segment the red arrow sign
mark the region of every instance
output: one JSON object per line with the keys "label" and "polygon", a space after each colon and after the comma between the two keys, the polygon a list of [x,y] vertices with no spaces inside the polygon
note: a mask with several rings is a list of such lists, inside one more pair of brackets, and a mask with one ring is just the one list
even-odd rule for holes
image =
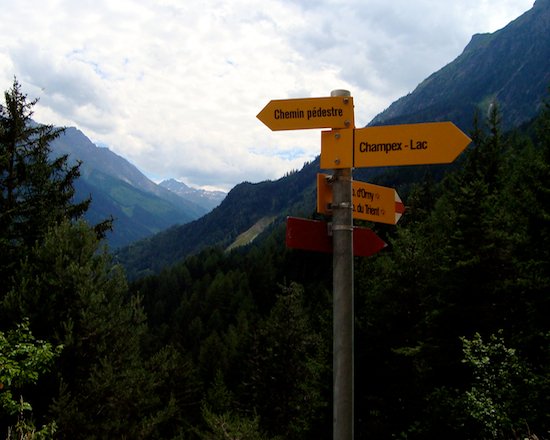
{"label": "red arrow sign", "polygon": [[[286,247],[328,253],[333,253],[332,237],[329,233],[329,225],[327,222],[293,217],[288,217],[286,227]],[[388,245],[382,240],[371,230],[367,228],[353,227],[353,252],[355,256],[372,256]]]}

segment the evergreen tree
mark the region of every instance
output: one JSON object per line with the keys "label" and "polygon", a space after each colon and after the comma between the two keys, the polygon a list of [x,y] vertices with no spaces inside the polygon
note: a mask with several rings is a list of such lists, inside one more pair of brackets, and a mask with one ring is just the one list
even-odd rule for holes
{"label": "evergreen tree", "polygon": [[[33,109],[38,100],[29,101],[26,95],[22,93],[20,84],[15,78],[12,88],[4,93],[5,104],[0,106],[0,278],[7,280],[14,267],[26,252],[47,231],[48,227],[64,219],[77,219],[87,210],[89,199],[78,204],[73,201],[74,192],[73,183],[79,175],[79,164],[71,167],[67,163],[67,156],[52,158],[49,144],[63,131],[50,125],[40,125],[32,121]],[[4,283],[0,295],[5,291],[6,283]]]}
{"label": "evergreen tree", "polygon": [[[356,280],[359,301],[358,314],[358,344],[364,343],[368,351],[356,354],[359,364],[372,359],[381,359],[366,365],[372,377],[356,383],[359,389],[367,388],[366,397],[357,392],[358,407],[365,405],[362,418],[367,427],[358,430],[358,434],[368,432],[386,436],[390,433],[411,438],[481,438],[464,415],[464,404],[454,391],[471,389],[471,377],[462,360],[461,338],[473,338],[476,333],[485,338],[500,331],[511,340],[532,370],[541,376],[548,373],[547,327],[544,316],[548,316],[548,284],[547,247],[542,244],[548,223],[544,218],[545,206],[536,200],[543,200],[548,179],[544,179],[547,163],[542,154],[543,146],[534,149],[517,137],[501,136],[498,111],[495,107],[489,120],[489,131],[475,129],[473,136],[476,145],[467,152],[461,167],[446,177],[438,190],[439,194],[431,210],[429,200],[424,201],[429,210],[398,228],[388,252],[361,263]],[[547,403],[541,398],[528,419],[538,433],[546,433],[540,414],[546,411]],[[501,404],[521,405],[521,400]],[[415,203],[422,203],[422,197],[416,197]]]}
{"label": "evergreen tree", "polygon": [[[174,431],[174,418],[178,419],[178,404],[185,405],[187,397],[196,401],[194,371],[191,364],[183,362],[181,356],[166,348],[146,361],[141,352],[141,344],[147,331],[144,314],[138,299],[129,296],[125,278],[119,267],[113,265],[94,233],[86,224],[65,222],[50,230],[39,244],[35,245],[28,259],[14,275],[15,287],[6,296],[2,306],[10,316],[29,316],[38,337],[63,345],[64,349],[55,364],[55,372],[40,383],[34,394],[33,407],[42,414],[51,413],[57,424],[59,438],[162,438],[162,430]],[[179,429],[184,429],[185,424],[180,417]]]}
{"label": "evergreen tree", "polygon": [[[55,361],[51,373],[43,375],[33,387],[15,382],[9,388],[13,396],[24,391],[26,402],[32,406],[37,425],[43,425],[53,418],[58,430],[55,438],[164,438],[181,434],[187,429],[178,407],[186,399],[197,400],[193,366],[182,361],[183,357],[167,347],[145,360],[141,352],[141,345],[146,332],[145,317],[138,298],[129,295],[125,277],[121,269],[113,264],[100,239],[109,221],[93,228],[80,219],[90,202],[73,203],[73,182],[79,176],[78,165],[69,168],[66,155],[52,159],[49,144],[61,131],[31,121],[33,101],[29,102],[15,79],[12,89],[5,93],[6,105],[0,107],[0,226],[0,327],[12,327],[27,320],[34,335],[47,344],[63,346],[63,351]],[[28,363],[32,377],[41,371]]]}
{"label": "evergreen tree", "polygon": [[326,421],[324,409],[327,405],[324,395],[323,379],[327,370],[328,350],[323,338],[312,328],[311,319],[304,305],[304,292],[301,286],[294,283],[282,291],[268,317],[261,323],[254,343],[249,361],[249,371],[243,396],[250,396],[250,402],[260,417],[261,425],[273,435],[279,435],[287,439],[308,438],[312,433],[319,434],[316,430],[326,428]]}

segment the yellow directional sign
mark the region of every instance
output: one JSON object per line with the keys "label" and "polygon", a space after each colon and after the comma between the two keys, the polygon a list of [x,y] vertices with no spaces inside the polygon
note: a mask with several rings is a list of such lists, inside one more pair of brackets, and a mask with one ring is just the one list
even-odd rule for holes
{"label": "yellow directional sign", "polygon": [[432,123],[408,124],[389,126],[375,126],[355,130],[354,141],[354,167],[362,167],[391,166],[448,163],[452,162],[469,144],[472,140],[451,122],[430,122]]}
{"label": "yellow directional sign", "polygon": [[[353,180],[352,187],[353,218],[355,219],[390,224],[396,224],[399,220],[404,212],[405,208],[400,198],[395,189]],[[329,215],[332,213],[332,187],[329,181],[329,176],[325,174],[317,174],[317,212]]]}
{"label": "yellow directional sign", "polygon": [[353,97],[335,96],[337,97],[304,98],[280,100],[273,100],[268,103],[256,117],[273,131],[286,130],[303,129],[326,128],[354,128],[354,116]]}

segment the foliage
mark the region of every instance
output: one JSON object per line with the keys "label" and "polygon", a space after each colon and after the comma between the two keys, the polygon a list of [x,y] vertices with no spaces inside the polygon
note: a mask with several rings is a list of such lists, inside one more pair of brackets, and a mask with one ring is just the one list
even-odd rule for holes
{"label": "foliage", "polygon": [[66,218],[72,219],[80,217],[88,207],[89,200],[75,204],[72,200],[74,193],[73,182],[79,175],[79,165],[68,167],[66,155],[51,159],[49,143],[59,135],[61,130],[48,125],[38,125],[32,121],[33,107],[37,101],[29,101],[22,91],[19,83],[15,79],[12,88],[5,93],[5,105],[0,105],[0,269],[0,274],[3,279],[7,278],[14,265],[22,258],[24,254],[45,232],[50,225]]}
{"label": "foliage", "polygon": [[[485,127],[477,126],[472,134],[475,143],[440,182],[428,171],[424,180],[411,187],[404,219],[396,228],[374,226],[391,246],[373,258],[357,260],[355,276],[356,304],[356,438],[491,438],[491,422],[504,437],[536,432],[540,439],[548,435],[548,368],[550,357],[547,340],[548,292],[548,241],[545,197],[547,182],[547,138],[500,133],[500,114],[495,106]],[[283,249],[284,226],[275,225],[260,243],[227,254],[218,249],[208,249],[159,274],[133,282],[132,291],[142,296],[150,325],[150,339],[158,344],[170,343],[190,355],[202,378],[202,420],[195,419],[202,435],[243,430],[286,438],[320,438],[330,431],[330,374],[330,257]],[[471,371],[479,353],[471,346],[464,363],[464,342],[477,340],[477,335],[499,335],[478,344],[494,359],[507,359],[508,364],[490,363],[482,373]],[[492,371],[499,378],[497,382],[477,380]],[[495,409],[494,419],[483,419],[482,413]]]}
{"label": "foliage", "polygon": [[[45,372],[42,363],[26,362],[25,375],[34,379],[42,372],[40,380],[23,385],[26,399],[16,410],[27,410],[31,403],[36,422],[54,419],[58,438],[122,438],[164,438],[165,431],[175,433],[173,427],[166,427],[166,421],[179,422],[177,406],[194,393],[194,370],[191,364],[188,371],[180,371],[184,357],[170,348],[159,349],[145,359],[141,352],[141,343],[147,329],[139,298],[129,296],[125,277],[120,268],[114,265],[100,241],[108,222],[92,227],[79,219],[90,202],[74,203],[72,199],[74,192],[73,184],[78,175],[78,166],[68,168],[65,156],[51,160],[48,143],[60,133],[51,127],[38,125],[31,120],[32,108],[36,101],[28,102],[16,80],[12,89],[6,93],[6,106],[1,107],[0,140],[1,152],[0,185],[0,220],[2,227],[0,234],[2,283],[0,294],[1,327],[15,326],[22,321],[45,344],[44,348],[63,345],[64,349],[54,361],[50,372]],[[25,346],[8,339],[6,353],[13,353]],[[16,427],[34,435],[29,421],[20,419]],[[177,386],[168,386],[171,380],[181,380]],[[185,423],[180,423],[180,430],[185,429]],[[11,413],[17,408],[11,404]]]}
{"label": "foliage", "polygon": [[206,440],[267,440],[268,438],[260,433],[259,418],[247,419],[227,413],[219,415],[213,413],[205,407],[203,410],[203,416],[210,431],[201,434],[200,438]]}
{"label": "foliage", "polygon": [[[516,438],[528,426],[526,416],[534,410],[532,402],[536,402],[537,390],[534,386],[536,380],[532,372],[520,359],[515,349],[506,347],[501,333],[497,335],[491,335],[488,342],[484,342],[480,334],[476,333],[472,339],[462,338],[464,357],[463,361],[472,371],[473,381],[470,389],[465,392],[464,401],[465,409],[469,416],[481,425],[480,434],[483,438],[506,438],[512,432]],[[524,393],[526,388],[530,389],[528,393]],[[530,434],[524,432],[523,436]]]}
{"label": "foliage", "polygon": [[[3,186],[3,208],[9,198],[20,211],[16,218],[1,210],[7,228],[0,233],[2,249],[12,258],[3,262],[0,312],[2,329],[32,329],[28,349],[40,347],[39,339],[50,352],[63,345],[57,357],[41,364],[25,363],[28,382],[15,385],[33,409],[33,422],[40,426],[54,420],[58,438],[215,439],[314,439],[326,437],[331,428],[331,256],[284,249],[284,225],[276,221],[254,244],[228,252],[215,247],[203,250],[156,275],[142,277],[129,285],[92,227],[74,217],[68,190],[52,211],[60,215],[44,214],[45,225],[38,221],[41,197],[10,196]],[[547,324],[550,313],[550,138],[548,109],[522,133],[501,133],[499,109],[494,106],[486,126],[474,124],[474,144],[440,181],[441,168],[410,187],[405,218],[397,227],[373,226],[391,246],[370,259],[356,259],[355,272],[355,388],[356,438],[459,439],[550,438],[550,332]],[[270,214],[285,206],[289,194],[259,195],[246,183],[231,196],[237,211],[239,195],[250,198],[249,209],[270,204]],[[0,359],[20,347],[6,330]],[[286,189],[296,185],[302,174],[293,173]],[[37,172],[30,158],[24,172]],[[9,184],[8,171],[2,171],[3,185]],[[44,161],[45,176],[55,181]],[[238,221],[249,222],[247,210]],[[10,395],[12,412],[19,410]]]}
{"label": "foliage", "polygon": [[208,391],[206,397],[203,402],[201,411],[205,426],[205,430],[201,431],[197,431],[200,439],[207,440],[268,440],[268,437],[262,433],[260,425],[260,418],[256,413],[251,417],[242,414],[232,408],[235,402],[235,395],[224,384],[221,371],[218,371],[212,385]]}
{"label": "foliage", "polygon": [[[501,135],[498,109],[494,108],[488,123],[488,131],[477,126],[472,135],[475,144],[466,154],[460,167],[448,174],[435,189],[418,186],[410,199],[413,219],[406,219],[389,239],[391,248],[372,259],[361,262],[356,275],[358,298],[358,343],[367,348],[357,354],[359,365],[366,365],[365,379],[359,378],[356,384],[366,397],[357,399],[359,439],[367,432],[385,437],[390,433],[405,438],[482,438],[489,435],[487,426],[471,417],[476,396],[479,414],[497,404],[502,418],[506,408],[529,408],[524,415],[509,414],[511,426],[519,433],[523,417],[532,431],[545,437],[549,428],[547,416],[550,406],[543,390],[547,390],[547,380],[536,380],[536,386],[528,386],[532,377],[543,378],[548,374],[546,363],[550,354],[546,338],[548,305],[548,218],[543,217],[546,207],[541,203],[548,186],[546,150],[550,144],[547,138],[540,136],[534,145],[518,133],[507,136]],[[503,383],[501,398],[490,404],[491,387],[480,388],[462,362],[461,340],[474,341],[476,334],[499,334],[515,346],[516,366],[498,372]],[[484,346],[501,350],[500,356],[511,355],[500,342],[491,340]],[[512,381],[513,372],[524,374],[517,382]],[[542,114],[536,125],[547,119],[548,114]],[[460,399],[468,391],[472,400]],[[469,360],[473,361],[474,352],[469,351]],[[513,435],[509,428],[504,435]],[[379,359],[367,364],[368,359]],[[424,197],[431,193],[437,197]]]}
{"label": "foliage", "polygon": [[[133,289],[144,296],[144,304],[150,320],[152,334],[157,334],[157,342],[174,344],[183,352],[192,354],[193,363],[199,366],[203,384],[204,399],[201,420],[237,426],[258,424],[259,430],[267,435],[281,435],[285,438],[301,438],[321,426],[319,419],[325,419],[326,397],[330,376],[327,370],[328,342],[318,330],[303,288],[296,284],[281,288],[269,289],[277,275],[271,271],[278,265],[265,262],[282,250],[281,244],[271,249],[272,242],[268,241],[259,254],[252,252],[225,254],[215,249],[204,252],[165,272],[161,276],[144,279],[134,284]],[[214,431],[212,426],[206,432]]]}
{"label": "foliage", "polygon": [[49,438],[55,431],[55,423],[50,423],[44,426],[37,431],[33,422],[29,420],[27,415],[31,413],[32,409],[31,405],[23,400],[23,395],[16,399],[12,391],[19,390],[27,384],[36,384],[40,375],[46,372],[51,368],[54,358],[58,356],[62,349],[61,345],[54,347],[49,343],[42,340],[36,340],[30,332],[28,318],[6,333],[0,331],[0,412],[12,416],[17,416],[15,428],[8,428],[8,439],[17,437],[22,438]]}
{"label": "foliage", "polygon": [[283,293],[279,295],[268,317],[260,325],[254,343],[251,361],[252,365],[249,388],[257,411],[265,421],[265,425],[271,433],[282,435],[285,439],[302,438],[312,429],[312,425],[319,422],[317,418],[326,403],[323,399],[323,385],[321,381],[325,375],[328,350],[321,336],[314,332],[307,310],[304,306],[304,289],[296,284],[292,284],[287,288],[283,288]]}
{"label": "foliage", "polygon": [[[42,410],[49,408],[57,423],[60,438],[87,438],[97,435],[107,438],[120,437],[143,438],[160,435],[166,420],[174,418],[176,402],[183,403],[177,399],[189,383],[192,388],[193,373],[178,370],[184,366],[181,357],[167,348],[155,354],[146,362],[141,353],[141,343],[146,331],[145,318],[138,298],[128,298],[125,279],[119,268],[110,264],[108,254],[100,251],[95,233],[85,224],[81,222],[76,224],[64,223],[52,229],[34,249],[28,260],[14,276],[18,287],[7,294],[3,307],[13,315],[22,314],[29,317],[40,334],[62,344],[64,349],[56,364],[56,375],[50,376],[40,389]],[[177,379],[183,381],[176,386],[167,386],[168,381]]]}

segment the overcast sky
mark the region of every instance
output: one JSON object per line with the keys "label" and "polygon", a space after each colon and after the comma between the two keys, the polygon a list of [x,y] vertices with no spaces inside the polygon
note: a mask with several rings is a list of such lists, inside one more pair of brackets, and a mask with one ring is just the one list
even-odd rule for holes
{"label": "overcast sky", "polygon": [[354,98],[356,127],[364,125],[396,99],[412,91],[419,82],[457,57],[475,33],[494,32],[532,7],[533,0],[165,0],[0,0],[3,21],[0,27],[0,91],[10,88],[15,74],[29,98],[40,98],[34,117],[39,122],[80,128],[96,145],[105,146],[129,160],[153,180],[174,177],[196,187],[215,187],[227,190],[242,181],[256,182],[278,178],[320,154],[320,130],[272,132],[255,117],[271,99],[328,96],[333,89],[349,89]]}

